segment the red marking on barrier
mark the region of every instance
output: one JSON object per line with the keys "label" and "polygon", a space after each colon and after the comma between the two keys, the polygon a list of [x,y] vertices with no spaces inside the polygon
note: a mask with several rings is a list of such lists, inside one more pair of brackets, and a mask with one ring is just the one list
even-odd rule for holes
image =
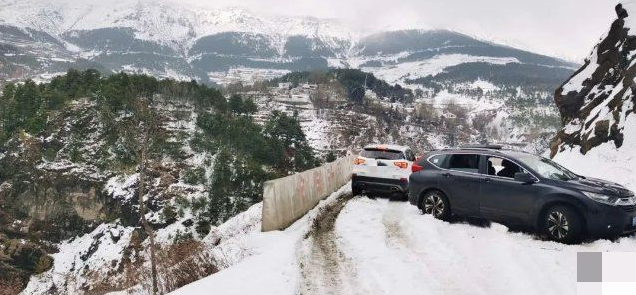
{"label": "red marking on barrier", "polygon": [[327,167],[327,180],[329,183],[333,183],[335,177],[334,166],[332,165]]}
{"label": "red marking on barrier", "polygon": [[301,196],[302,197],[306,196],[305,195],[304,193],[307,186],[306,183],[305,179],[302,174],[299,174],[299,179],[297,187],[296,186],[295,193],[296,191],[295,197]]}
{"label": "red marking on barrier", "polygon": [[313,174],[314,182],[318,192],[323,193],[324,191],[324,185],[322,177],[321,178],[321,174],[317,169]]}

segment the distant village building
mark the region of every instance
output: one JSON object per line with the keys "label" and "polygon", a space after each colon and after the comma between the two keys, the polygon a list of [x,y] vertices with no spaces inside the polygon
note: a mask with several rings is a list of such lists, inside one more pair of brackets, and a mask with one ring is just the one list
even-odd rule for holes
{"label": "distant village building", "polygon": [[455,119],[458,117],[454,114],[449,112],[445,112],[447,113],[442,114],[442,117],[448,119]]}
{"label": "distant village building", "polygon": [[291,82],[280,82],[282,83],[278,83],[278,88],[281,89],[287,90],[288,89],[292,86]]}
{"label": "distant village building", "polygon": [[302,85],[302,88],[308,90],[313,90],[317,89],[317,85],[315,84],[310,84],[306,83]]}
{"label": "distant village building", "polygon": [[365,92],[365,97],[369,99],[376,100],[374,99],[378,99],[377,94],[373,91],[370,89],[366,89]]}

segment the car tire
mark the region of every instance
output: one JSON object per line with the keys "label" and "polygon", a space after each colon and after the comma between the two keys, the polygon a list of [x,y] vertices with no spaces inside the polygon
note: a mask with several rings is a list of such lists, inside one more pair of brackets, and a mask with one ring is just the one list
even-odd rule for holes
{"label": "car tire", "polygon": [[362,189],[360,189],[358,185],[356,183],[352,183],[352,192],[353,196],[357,196],[362,194]]}
{"label": "car tire", "polygon": [[408,200],[408,196],[406,193],[402,192],[393,192],[395,193],[391,193],[389,197],[391,201],[406,201]]}
{"label": "car tire", "polygon": [[445,194],[440,191],[434,190],[426,193],[421,199],[420,208],[424,214],[431,214],[434,218],[442,220],[447,220],[451,216],[450,205],[449,201]]}
{"label": "car tire", "polygon": [[548,209],[542,217],[543,233],[547,235],[551,240],[567,244],[579,242],[583,231],[583,222],[579,214],[572,208],[567,206],[557,205]]}

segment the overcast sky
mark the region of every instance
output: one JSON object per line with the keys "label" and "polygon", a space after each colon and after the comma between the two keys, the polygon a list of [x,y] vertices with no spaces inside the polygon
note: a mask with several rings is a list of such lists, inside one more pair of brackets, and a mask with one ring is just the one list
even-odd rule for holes
{"label": "overcast sky", "polygon": [[614,5],[618,2],[603,0],[398,0],[394,1],[382,0],[173,0],[186,1],[199,5],[216,7],[229,6],[242,6],[257,12],[287,15],[308,15],[323,18],[335,18],[342,19],[359,27],[378,29],[427,28],[441,28],[452,29],[485,39],[505,43],[509,45],[580,62],[587,56],[600,36],[608,30],[611,22],[615,18]]}

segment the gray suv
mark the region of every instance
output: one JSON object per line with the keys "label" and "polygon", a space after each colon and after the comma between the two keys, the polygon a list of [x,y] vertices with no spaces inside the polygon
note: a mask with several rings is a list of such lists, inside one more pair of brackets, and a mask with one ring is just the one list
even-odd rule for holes
{"label": "gray suv", "polygon": [[633,192],[616,183],[580,176],[546,158],[523,152],[503,149],[497,146],[435,150],[417,161],[412,168],[413,172],[409,179],[409,202],[417,206],[426,214],[431,214],[436,218],[444,220],[452,215],[482,218],[506,224],[530,227],[549,236],[553,240],[566,243],[577,242],[585,235],[592,236],[614,237],[622,234],[636,231],[636,198]]}

